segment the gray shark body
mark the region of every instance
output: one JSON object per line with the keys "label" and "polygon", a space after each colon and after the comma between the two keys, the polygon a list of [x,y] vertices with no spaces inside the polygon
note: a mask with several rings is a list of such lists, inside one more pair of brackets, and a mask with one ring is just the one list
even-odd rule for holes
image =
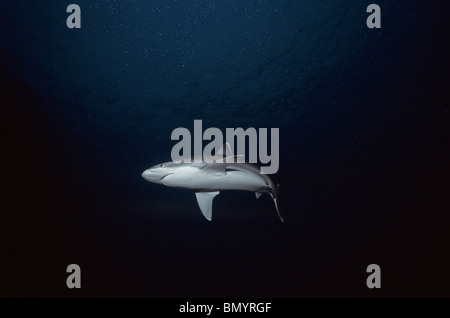
{"label": "gray shark body", "polygon": [[199,206],[206,219],[212,221],[212,206],[213,200],[221,191],[228,190],[238,190],[255,192],[257,199],[264,193],[270,194],[274,201],[279,218],[284,222],[278,206],[279,187],[275,185],[268,175],[260,174],[259,169],[251,164],[245,163],[237,163],[237,156],[232,155],[228,143],[217,154],[223,154],[223,149],[226,149],[225,157],[214,161],[210,163],[204,161],[187,163],[180,163],[168,162],[154,166],[146,170],[142,173],[142,177],[147,181],[171,187],[195,190]]}

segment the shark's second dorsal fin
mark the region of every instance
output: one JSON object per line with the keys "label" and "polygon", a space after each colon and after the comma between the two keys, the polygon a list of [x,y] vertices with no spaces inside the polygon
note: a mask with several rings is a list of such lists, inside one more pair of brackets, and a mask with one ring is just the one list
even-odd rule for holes
{"label": "shark's second dorsal fin", "polygon": [[212,221],[212,213],[213,199],[221,192],[217,191],[214,191],[216,192],[196,192],[196,196],[198,204],[203,214],[208,221]]}
{"label": "shark's second dorsal fin", "polygon": [[216,154],[217,155],[221,156],[225,155],[226,157],[231,156],[233,156],[233,153],[230,145],[227,141],[218,151]]}

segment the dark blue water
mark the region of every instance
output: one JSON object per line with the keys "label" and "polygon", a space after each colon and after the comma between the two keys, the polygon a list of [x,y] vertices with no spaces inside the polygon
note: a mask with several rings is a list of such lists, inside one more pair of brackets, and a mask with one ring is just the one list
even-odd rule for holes
{"label": "dark blue water", "polygon": [[[7,187],[2,213],[2,295],[9,296],[282,297],[329,296],[449,296],[450,273],[449,242],[449,130],[448,3],[444,1],[377,1],[382,9],[382,28],[378,30],[366,28],[366,3],[359,1],[240,1],[235,0],[171,1],[77,1],[82,11],[82,29],[66,28],[66,1],[19,1],[0,4],[0,70],[3,185]],[[203,127],[278,127],[280,131],[280,171],[272,179],[281,185],[280,203],[286,221],[283,225],[278,219],[271,199],[244,192],[222,192],[214,201],[213,223],[204,220],[193,192],[146,183],[139,174],[149,166],[170,160],[172,130],[180,126],[193,130],[194,119],[203,119]],[[74,291],[65,287],[67,264],[78,263],[82,270],[82,289]],[[382,290],[366,289],[366,266],[375,262],[382,267]]]}

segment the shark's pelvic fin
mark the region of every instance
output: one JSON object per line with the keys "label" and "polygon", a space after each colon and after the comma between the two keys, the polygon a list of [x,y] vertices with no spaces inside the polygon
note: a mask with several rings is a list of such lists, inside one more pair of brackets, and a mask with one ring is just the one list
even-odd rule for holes
{"label": "shark's pelvic fin", "polygon": [[213,200],[220,192],[218,191],[214,191],[216,192],[196,192],[196,196],[198,204],[203,214],[207,220],[211,221],[212,219],[212,212]]}

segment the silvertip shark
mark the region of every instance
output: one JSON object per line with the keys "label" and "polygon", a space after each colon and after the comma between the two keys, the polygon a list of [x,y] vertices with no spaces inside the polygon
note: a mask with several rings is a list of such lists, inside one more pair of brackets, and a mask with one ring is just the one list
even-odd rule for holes
{"label": "silvertip shark", "polygon": [[275,185],[269,176],[261,173],[256,166],[246,163],[238,163],[236,159],[240,156],[234,156],[228,143],[226,143],[216,154],[215,158],[222,157],[208,163],[203,160],[199,162],[194,161],[189,163],[183,162],[179,163],[169,162],[164,163],[153,166],[142,173],[142,177],[147,181],[154,183],[176,188],[190,189],[195,191],[198,204],[202,213],[208,221],[212,221],[212,212],[213,200],[221,191],[228,190],[238,190],[255,192],[257,198],[266,193],[270,195],[273,199],[277,213],[281,221],[285,222],[278,206],[279,190],[279,185]]}

